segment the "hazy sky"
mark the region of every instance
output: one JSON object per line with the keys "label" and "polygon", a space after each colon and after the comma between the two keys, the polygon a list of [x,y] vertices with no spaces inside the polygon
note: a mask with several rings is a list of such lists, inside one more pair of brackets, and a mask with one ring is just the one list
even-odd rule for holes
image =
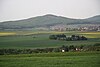
{"label": "hazy sky", "polygon": [[71,18],[85,18],[97,15],[100,15],[100,0],[0,0],[0,21],[16,20],[27,18],[32,17],[39,16],[47,14],[51,14],[63,16]]}

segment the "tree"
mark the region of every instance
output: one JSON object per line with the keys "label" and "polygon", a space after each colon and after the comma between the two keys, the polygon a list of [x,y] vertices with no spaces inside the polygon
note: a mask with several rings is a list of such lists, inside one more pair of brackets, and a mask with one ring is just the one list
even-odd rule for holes
{"label": "tree", "polygon": [[68,46],[62,45],[61,49],[67,51],[68,53],[69,50]]}
{"label": "tree", "polygon": [[80,36],[78,34],[76,37],[77,40],[80,40]]}
{"label": "tree", "polygon": [[81,36],[82,41],[83,40],[87,40],[87,38],[83,36]]}
{"label": "tree", "polygon": [[74,45],[70,45],[69,48],[69,50],[74,51],[76,49]]}
{"label": "tree", "polygon": [[70,36],[74,38],[76,36],[74,35]]}
{"label": "tree", "polygon": [[92,46],[100,46],[100,43],[96,43]]}
{"label": "tree", "polygon": [[59,48],[55,48],[54,47],[53,52],[60,52]]}
{"label": "tree", "polygon": [[71,37],[67,37],[66,40],[67,41],[72,41]]}
{"label": "tree", "polygon": [[53,39],[56,40],[57,38],[57,36],[55,35],[51,35],[50,34],[49,39]]}

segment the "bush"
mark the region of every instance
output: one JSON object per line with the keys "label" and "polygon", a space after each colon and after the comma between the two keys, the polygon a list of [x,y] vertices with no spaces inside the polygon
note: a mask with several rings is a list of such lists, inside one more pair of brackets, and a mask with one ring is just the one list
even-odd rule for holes
{"label": "bush", "polygon": [[66,37],[66,35],[62,34],[58,34],[60,35],[51,35],[50,34],[49,39],[60,40],[73,41],[82,40],[86,40],[88,39],[84,36],[82,36],[76,35],[78,36],[74,35],[70,36],[72,37]]}
{"label": "bush", "polygon": [[100,46],[100,43],[97,43],[92,46]]}

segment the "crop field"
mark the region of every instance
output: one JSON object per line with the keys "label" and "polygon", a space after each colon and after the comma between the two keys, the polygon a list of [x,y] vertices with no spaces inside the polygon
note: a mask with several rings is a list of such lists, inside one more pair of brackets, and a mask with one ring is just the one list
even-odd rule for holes
{"label": "crop field", "polygon": [[[96,43],[100,43],[100,32],[76,32],[74,31],[70,32],[72,31],[68,32],[62,32],[50,31],[34,31],[36,32],[28,31],[15,31],[15,32],[13,31],[9,32],[5,31],[5,32],[0,32],[0,48],[15,48],[19,49],[30,48],[42,48],[55,47],[59,47],[63,45],[92,45]],[[75,35],[83,35],[87,37],[89,39],[85,41],[65,41],[55,40],[51,40],[49,39],[49,35],[54,34],[61,34],[63,33],[67,36],[70,36],[74,34]],[[11,32],[12,34],[12,35],[10,34]],[[2,34],[4,33],[4,35]]]}
{"label": "crop field", "polygon": [[15,35],[17,33],[9,33],[5,32],[7,33],[4,32],[0,32],[0,36],[6,36],[11,35]]}
{"label": "crop field", "polygon": [[100,65],[100,52],[68,52],[64,53],[43,53],[31,54],[27,54],[13,55],[0,55],[0,67],[99,67]]}
{"label": "crop field", "polygon": [[[35,32],[29,31],[4,31],[0,32],[0,49],[10,49],[8,48],[15,49],[31,49],[40,48],[61,47],[63,45],[68,45],[66,46],[73,45],[77,46],[84,45],[94,45],[96,43],[100,43],[100,32],[78,32],[72,31],[66,32],[68,31],[64,32],[48,31],[33,31]],[[0,55],[0,67],[99,67],[100,65],[100,51],[90,51],[92,52],[86,51],[87,52],[82,51],[84,52],[67,52],[63,53],[59,52],[41,53],[24,54],[8,55]],[[82,41],[70,41],[54,40],[50,40],[48,36],[52,34],[64,34],[69,37],[69,36],[74,35],[82,35],[88,38],[88,40]]]}

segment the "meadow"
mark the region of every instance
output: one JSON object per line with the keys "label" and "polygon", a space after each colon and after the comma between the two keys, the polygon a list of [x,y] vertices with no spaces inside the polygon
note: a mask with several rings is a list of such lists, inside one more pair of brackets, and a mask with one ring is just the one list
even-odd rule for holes
{"label": "meadow", "polygon": [[42,53],[28,54],[12,55],[0,55],[0,67],[99,67],[100,65],[100,52],[67,52],[65,53]]}
{"label": "meadow", "polygon": [[[80,32],[70,31],[64,32],[48,31],[3,31],[1,32],[0,33],[0,49],[10,49],[8,48],[13,49],[31,49],[40,48],[61,47],[63,45],[69,46],[70,45],[74,45],[78,46],[83,45],[94,45],[96,43],[100,43],[100,32]],[[24,54],[7,55],[0,55],[0,67],[99,67],[100,65],[100,51],[88,51],[84,52],[85,51],[81,52],[67,52],[63,53],[59,52],[41,53]],[[65,34],[66,36],[70,36],[74,34],[75,35],[83,35],[87,37],[88,39],[89,40],[83,41],[68,41],[54,40],[50,40],[48,36],[52,34]]]}
{"label": "meadow", "polygon": [[[96,43],[100,43],[100,32],[79,32],[71,31],[73,32],[69,31],[65,32],[48,31],[34,31],[36,32],[32,31],[17,31],[13,32],[15,31],[9,31],[11,32],[7,31],[9,32],[5,31],[7,32],[1,32],[0,33],[2,33],[2,35],[0,35],[0,48],[15,48],[19,49],[32,48],[41,48],[56,47],[61,47],[63,45],[69,45],[67,46],[72,45],[77,45],[75,46],[80,45],[92,45]],[[85,41],[66,41],[52,40],[49,39],[49,35],[54,34],[63,34],[63,33],[67,36],[70,36],[74,34],[75,35],[83,35],[87,37],[89,39]],[[11,34],[12,32],[12,36]],[[4,33],[4,36],[3,34]],[[7,34],[8,33],[8,36]]]}

